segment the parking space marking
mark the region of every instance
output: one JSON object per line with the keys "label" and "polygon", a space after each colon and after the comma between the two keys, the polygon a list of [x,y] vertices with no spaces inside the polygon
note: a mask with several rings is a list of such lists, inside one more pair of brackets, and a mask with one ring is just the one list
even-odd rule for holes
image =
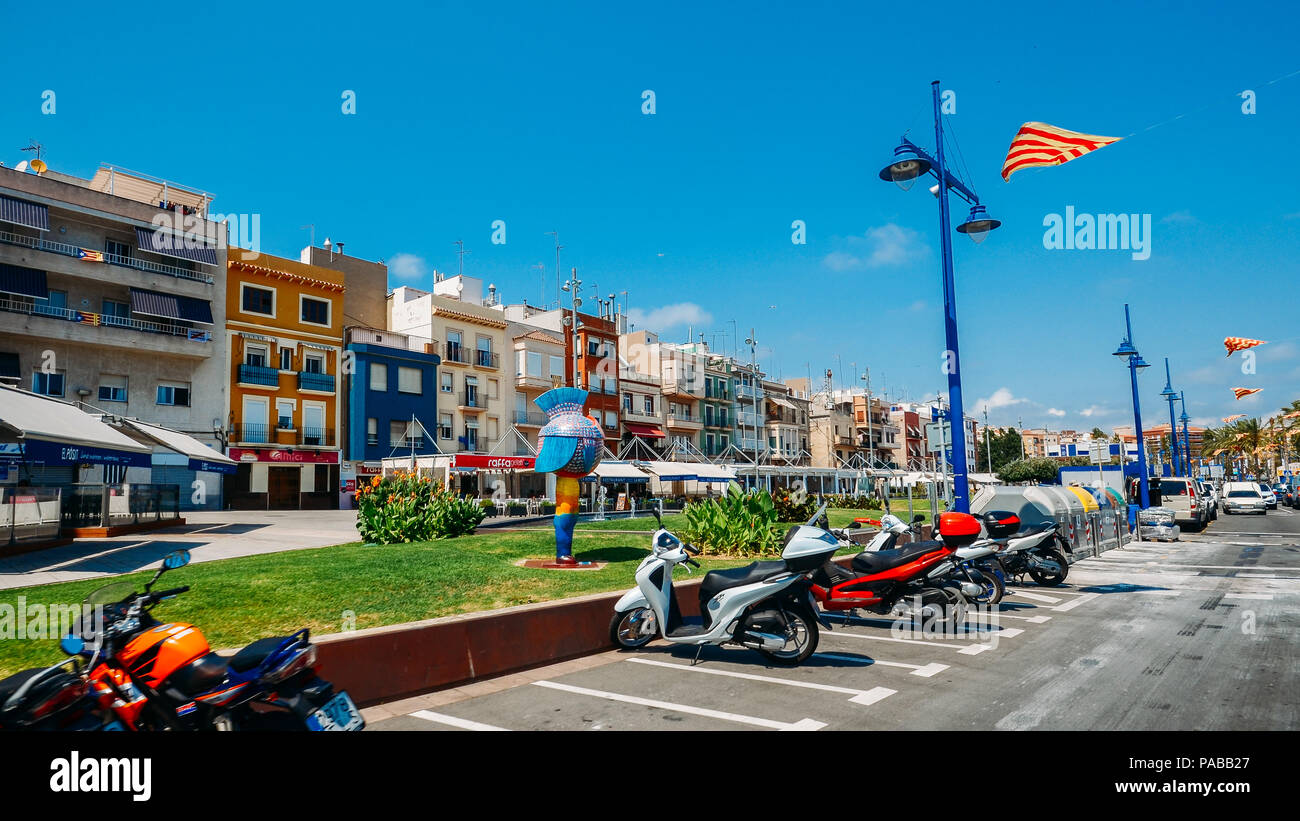
{"label": "parking space marking", "polygon": [[[908,625],[911,620],[907,618],[893,619],[866,617],[844,617],[845,627],[850,626],[850,623],[869,623],[861,626],[870,626],[870,624],[878,624],[891,627],[895,625]],[[998,627],[998,635],[1009,638],[1018,635],[1023,631],[1017,628]],[[967,618],[974,615],[974,611],[967,611]],[[993,632],[991,631],[971,630],[967,632]],[[912,632],[910,626],[907,632]],[[840,614],[825,614],[829,615],[842,615]]]}
{"label": "parking space marking", "polygon": [[[1021,616],[1003,612],[1000,609],[993,618],[999,619],[1007,618],[1026,621],[1030,623],[1040,624],[1048,621],[1053,617],[1044,615],[1028,616]],[[968,612],[967,618],[974,618],[986,615],[982,610],[977,612]]]}
{"label": "parking space marking", "polygon": [[878,665],[905,668],[910,670],[909,674],[921,677],[931,677],[949,668],[949,665],[938,663],[932,663],[921,665],[899,662],[888,661],[874,658],[864,659],[860,657],[849,656],[832,653],[815,653],[816,658],[821,658],[852,662],[863,664]]}
{"label": "parking space marking", "polygon": [[1061,599],[1030,592],[1014,591],[1007,591],[1006,595],[1014,595],[1033,600],[1051,604],[1055,604],[1060,603]]}
{"label": "parking space marking", "polygon": [[848,694],[853,697],[848,700],[853,703],[867,705],[875,703],[898,691],[879,686],[866,691],[860,689],[835,686],[719,669],[712,667],[697,666],[640,658],[628,658],[628,662],[664,667],[684,671],[701,673],[817,690]]}
{"label": "parking space marking", "polygon": [[824,728],[827,724],[805,717],[793,723],[784,722],[681,704],[661,701],[564,684],[558,682],[542,680],[532,682],[533,685],[613,701],[683,713],[783,731],[814,731]]}
{"label": "parking space marking", "polygon": [[1067,612],[1093,599],[1100,597],[1100,593],[1093,592],[1084,594],[1064,604],[1053,607],[1053,610],[1059,612]]}
{"label": "parking space marking", "polygon": [[992,648],[992,644],[979,643],[968,645],[949,644],[926,640],[907,639],[845,632],[823,634],[833,637],[846,637],[862,639],[914,644],[932,647],[938,647],[952,649],[957,649],[960,654],[973,655],[981,653]]}
{"label": "parking space marking", "polygon": [[410,716],[467,730],[478,731],[510,731],[505,728],[485,724],[444,714],[436,713],[426,710],[419,710],[409,714]]}
{"label": "parking space marking", "polygon": [[1140,590],[1130,591],[1136,593],[1150,595],[1175,596],[1179,596],[1182,591],[1169,589],[1144,589]]}
{"label": "parking space marking", "polygon": [[1227,593],[1222,596],[1225,599],[1264,600],[1273,600],[1273,594],[1249,593]]}

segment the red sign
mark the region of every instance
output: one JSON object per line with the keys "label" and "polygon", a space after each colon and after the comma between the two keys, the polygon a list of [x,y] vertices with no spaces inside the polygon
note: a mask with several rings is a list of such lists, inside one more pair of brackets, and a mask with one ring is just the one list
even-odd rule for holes
{"label": "red sign", "polygon": [[528,456],[498,456],[475,454],[457,454],[454,458],[454,467],[461,468],[469,467],[483,469],[533,469],[536,458]]}
{"label": "red sign", "polygon": [[335,464],[339,463],[339,452],[335,451],[316,452],[304,450],[258,449],[252,449],[230,448],[229,457],[234,460],[244,462],[267,462],[287,464],[300,463],[312,463]]}
{"label": "red sign", "polygon": [[356,491],[356,479],[345,479],[344,482],[343,492],[352,493]]}

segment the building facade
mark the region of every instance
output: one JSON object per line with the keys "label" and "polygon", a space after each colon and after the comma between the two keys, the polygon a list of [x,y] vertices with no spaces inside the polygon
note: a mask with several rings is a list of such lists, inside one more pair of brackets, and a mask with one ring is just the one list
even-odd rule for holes
{"label": "building facade", "polygon": [[355,489],[347,482],[382,472],[381,460],[387,457],[412,455],[419,456],[438,454],[438,432],[440,415],[438,405],[438,368],[441,358],[431,350],[431,345],[391,331],[366,328],[347,328],[345,346],[351,366],[344,375],[346,404],[346,444],[343,476],[345,492]]}

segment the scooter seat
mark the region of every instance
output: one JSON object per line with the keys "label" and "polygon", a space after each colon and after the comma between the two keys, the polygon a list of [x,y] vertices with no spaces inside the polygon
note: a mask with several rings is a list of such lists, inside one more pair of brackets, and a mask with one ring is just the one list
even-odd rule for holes
{"label": "scooter seat", "polygon": [[724,570],[713,570],[706,574],[700,586],[700,599],[702,606],[723,590],[757,583],[774,576],[789,572],[785,562],[780,561],[761,561],[752,563],[743,567]]}
{"label": "scooter seat", "polygon": [[853,558],[852,565],[855,570],[865,573],[877,573],[907,564],[921,556],[945,547],[943,541],[923,541],[908,544],[901,548],[889,550],[863,552]]}
{"label": "scooter seat", "polygon": [[281,637],[270,637],[256,640],[248,645],[231,658],[228,663],[231,670],[241,673],[247,672],[261,664],[282,644],[290,638],[286,636]]}

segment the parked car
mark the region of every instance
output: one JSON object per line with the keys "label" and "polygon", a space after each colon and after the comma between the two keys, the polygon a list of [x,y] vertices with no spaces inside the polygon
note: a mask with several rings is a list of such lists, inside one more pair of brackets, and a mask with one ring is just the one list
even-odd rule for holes
{"label": "parked car", "polygon": [[1224,510],[1226,514],[1256,512],[1266,515],[1268,504],[1259,487],[1256,483],[1246,482],[1229,482],[1224,484]]}
{"label": "parked car", "polygon": [[1196,483],[1201,492],[1204,507],[1208,515],[1210,521],[1216,520],[1219,508],[1219,502],[1218,493],[1208,481],[1197,481]]}
{"label": "parked car", "polygon": [[1160,485],[1161,506],[1174,511],[1175,520],[1180,526],[1195,529],[1203,528],[1210,520],[1209,513],[1199,487],[1194,481],[1185,477],[1162,477]]}
{"label": "parked car", "polygon": [[1272,489],[1280,506],[1294,507],[1295,491],[1288,483],[1282,482],[1275,483]]}
{"label": "parked car", "polygon": [[1266,483],[1261,482],[1256,485],[1266,502],[1268,509],[1273,510],[1277,509],[1278,503],[1278,498],[1271,486]]}

